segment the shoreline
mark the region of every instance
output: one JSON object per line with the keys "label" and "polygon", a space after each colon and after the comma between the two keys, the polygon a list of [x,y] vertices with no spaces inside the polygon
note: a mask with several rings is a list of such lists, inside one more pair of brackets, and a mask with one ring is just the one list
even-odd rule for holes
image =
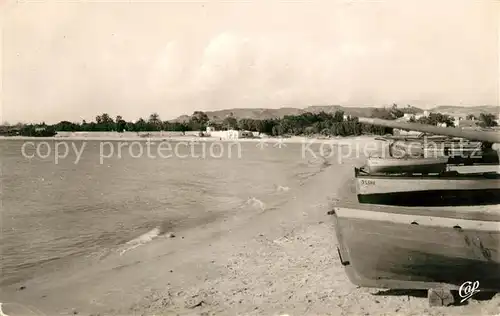
{"label": "shoreline", "polygon": [[166,142],[170,141],[175,142],[181,142],[186,141],[193,142],[250,142],[256,143],[260,142],[283,143],[308,143],[312,142],[317,143],[336,143],[356,141],[374,140],[379,136],[373,135],[349,136],[343,137],[339,136],[330,138],[299,136],[285,137],[275,137],[226,139],[222,139],[218,137],[203,137],[187,135],[185,136],[165,136],[143,137],[139,136],[135,137],[117,137],[113,136],[91,137],[73,136],[55,137],[41,137],[19,136],[0,136],[0,141],[4,140],[31,141],[52,141],[56,142],[73,141],[101,141],[105,142],[118,141],[122,141],[131,142],[135,141],[142,142]]}

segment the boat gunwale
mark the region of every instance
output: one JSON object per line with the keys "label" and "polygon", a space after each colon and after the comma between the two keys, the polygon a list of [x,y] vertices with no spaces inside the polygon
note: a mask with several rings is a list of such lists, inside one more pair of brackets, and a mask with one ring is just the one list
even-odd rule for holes
{"label": "boat gunwale", "polygon": [[425,162],[435,161],[435,163],[442,163],[446,164],[448,160],[448,157],[420,157],[414,158],[404,157],[400,158],[392,157],[382,157],[372,156],[367,158],[367,161],[385,161],[392,162],[399,161],[397,162],[403,161],[407,161],[414,162],[416,161],[420,163]]}
{"label": "boat gunwale", "polygon": [[411,225],[415,224],[420,226],[431,227],[437,227],[470,231],[475,230],[489,232],[500,233],[500,227],[498,222],[494,220],[472,219],[454,218],[442,216],[430,215],[407,214],[382,211],[375,211],[376,215],[375,214],[368,216],[366,214],[374,212],[370,210],[340,206],[336,206],[335,209],[337,217],[352,220],[359,220],[381,222],[405,225]]}
{"label": "boat gunwale", "polygon": [[482,209],[471,210],[471,207],[465,206],[461,206],[457,207],[453,206],[401,206],[377,204],[370,204],[353,201],[341,201],[332,206],[333,210],[337,208],[354,209],[362,211],[380,212],[387,213],[406,215],[438,217],[467,220],[500,222],[500,213],[496,212],[492,213],[492,208],[500,209],[500,205],[496,204],[486,206],[482,206]]}
{"label": "boat gunwale", "polygon": [[[486,180],[500,180],[500,174],[495,172],[468,173],[459,173],[457,172],[452,175],[440,174],[436,173],[422,174],[413,173],[415,174],[393,173],[378,173],[374,174],[361,172],[361,168],[355,168],[355,179],[362,178],[389,179],[399,179],[440,180],[479,180],[483,181]],[[500,188],[500,182],[499,185]]]}

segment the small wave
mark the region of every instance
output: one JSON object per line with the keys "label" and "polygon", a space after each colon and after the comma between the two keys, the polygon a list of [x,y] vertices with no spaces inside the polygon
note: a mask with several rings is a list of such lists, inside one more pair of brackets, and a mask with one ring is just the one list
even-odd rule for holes
{"label": "small wave", "polygon": [[280,192],[286,192],[290,190],[290,188],[285,186],[278,185],[276,188],[277,191]]}
{"label": "small wave", "polygon": [[0,316],[22,316],[20,315],[27,316],[47,316],[44,313],[31,306],[28,306],[16,303],[0,303]]}
{"label": "small wave", "polygon": [[265,203],[258,199],[254,197],[252,197],[247,200],[246,204],[251,206],[255,208],[258,208],[262,210],[265,210]]}
{"label": "small wave", "polygon": [[325,154],[319,154],[315,157],[311,159],[307,160],[307,163],[302,163],[302,166],[309,167],[314,167],[319,166],[320,168],[324,168],[328,167],[332,165],[332,160],[331,162],[332,155],[329,153]]}
{"label": "small wave", "polygon": [[152,241],[152,240],[160,235],[160,229],[161,228],[157,227],[140,236],[126,243],[128,245],[142,244],[145,243]]}
{"label": "small wave", "polygon": [[303,186],[307,180],[308,181],[311,178],[323,172],[329,168],[335,165],[325,157],[323,156],[318,156],[316,160],[314,161],[309,160],[308,162],[308,166],[314,170],[298,173],[296,175],[300,180],[300,186]]}
{"label": "small wave", "polygon": [[129,241],[125,244],[126,248],[120,251],[120,255],[122,255],[128,251],[132,250],[140,246],[148,243],[157,238],[161,235],[161,231],[159,227],[157,227],[141,235],[140,236]]}

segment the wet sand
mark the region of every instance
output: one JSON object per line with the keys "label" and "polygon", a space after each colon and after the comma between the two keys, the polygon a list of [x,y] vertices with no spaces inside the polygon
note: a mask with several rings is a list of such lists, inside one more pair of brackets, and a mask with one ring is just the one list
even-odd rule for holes
{"label": "wet sand", "polygon": [[33,280],[2,289],[3,312],[9,316],[26,315],[27,309],[39,311],[32,315],[264,315],[492,315],[500,314],[500,295],[486,301],[470,300],[468,305],[456,307],[430,308],[426,298],[410,292],[386,292],[375,289],[358,288],[349,282],[338,259],[335,235],[327,212],[353,174],[352,166],[361,164],[362,159],[353,159],[340,165],[333,163],[295,192],[290,191],[290,201],[280,209],[265,210],[192,228],[174,227],[171,235],[167,234],[126,252],[117,251],[90,264],[78,264]]}

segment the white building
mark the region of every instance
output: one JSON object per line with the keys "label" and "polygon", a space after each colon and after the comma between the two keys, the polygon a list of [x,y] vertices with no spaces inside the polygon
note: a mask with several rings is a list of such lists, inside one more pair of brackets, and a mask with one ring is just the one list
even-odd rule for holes
{"label": "white building", "polygon": [[218,131],[216,130],[212,127],[208,126],[206,130],[207,134],[212,137],[221,138],[219,139],[227,140],[245,138],[250,138],[254,137],[254,133],[249,131],[233,130]]}
{"label": "white building", "polygon": [[403,119],[406,121],[408,121],[416,116],[412,115],[414,114],[408,113],[404,113]]}

